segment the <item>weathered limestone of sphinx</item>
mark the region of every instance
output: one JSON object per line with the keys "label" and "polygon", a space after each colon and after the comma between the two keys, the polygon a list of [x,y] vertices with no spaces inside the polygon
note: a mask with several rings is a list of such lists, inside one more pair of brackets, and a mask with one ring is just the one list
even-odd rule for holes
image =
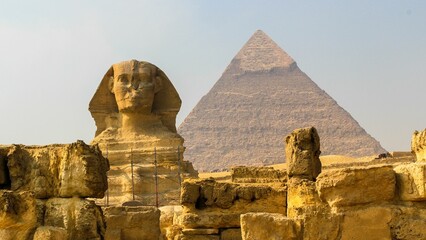
{"label": "weathered limestone of sphinx", "polygon": [[[164,72],[151,63],[141,61],[131,60],[112,65],[103,78],[89,105],[89,109],[95,121],[97,128],[92,144],[97,144],[110,161],[111,169],[108,176],[109,186],[108,194],[109,204],[119,204],[133,199],[133,197],[144,204],[155,204],[155,180],[154,175],[155,169],[154,162],[157,161],[158,181],[158,188],[160,204],[177,204],[179,198],[180,180],[179,173],[184,177],[196,177],[197,175],[190,162],[183,161],[183,138],[176,133],[175,120],[181,105],[181,101],[177,92]],[[135,163],[132,169],[131,162]]]}
{"label": "weathered limestone of sphinx", "polygon": [[413,154],[415,154],[417,163],[418,162],[426,162],[426,128],[425,130],[418,132],[420,131],[415,131],[413,134],[411,144],[411,149]]}
{"label": "weathered limestone of sphinx", "polygon": [[285,148],[287,166],[288,176],[291,177],[296,176],[300,178],[305,178],[311,180],[315,180],[321,171],[321,163],[319,158],[320,152],[320,140],[317,131],[313,126],[309,128],[305,128],[299,129],[294,130],[290,135],[285,138],[286,147]]}

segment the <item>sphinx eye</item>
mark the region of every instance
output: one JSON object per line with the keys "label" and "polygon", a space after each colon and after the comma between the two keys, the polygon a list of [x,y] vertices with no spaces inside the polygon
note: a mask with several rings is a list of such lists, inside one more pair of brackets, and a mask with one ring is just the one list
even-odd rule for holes
{"label": "sphinx eye", "polygon": [[117,80],[117,81],[121,83],[126,84],[128,83],[128,79],[126,78],[127,77],[122,75],[118,77]]}

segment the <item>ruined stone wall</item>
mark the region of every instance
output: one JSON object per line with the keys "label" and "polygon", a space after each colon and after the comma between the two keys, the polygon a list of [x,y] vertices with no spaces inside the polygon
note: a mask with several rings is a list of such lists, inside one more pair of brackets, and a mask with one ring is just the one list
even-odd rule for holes
{"label": "ruined stone wall", "polygon": [[81,141],[70,144],[60,144],[44,146],[30,146],[16,145],[0,147],[0,239],[20,240],[25,239],[102,239],[106,231],[101,209],[92,201],[85,198],[102,198],[107,188],[107,182],[106,173],[109,168],[108,161],[102,155],[97,147],[89,146]]}
{"label": "ruined stone wall", "polygon": [[[319,144],[315,129],[309,128],[294,131],[287,139],[287,162],[291,165],[287,169],[287,174],[278,173],[273,168],[264,168],[240,167],[232,171],[233,183],[225,183],[212,180],[205,180],[185,182],[181,198],[183,207],[182,212],[174,216],[174,224],[167,228],[167,239],[242,239],[246,240],[263,239],[325,239],[426,239],[426,167],[426,163],[420,161],[414,162],[408,159],[378,160],[361,165],[345,166],[336,166],[322,169],[318,161]],[[268,182],[268,175],[272,176]]]}
{"label": "ruined stone wall", "polygon": [[[426,191],[426,164],[417,156],[417,162],[378,164],[373,163],[369,166],[358,166],[343,168],[332,168],[322,171],[316,179],[309,179],[302,176],[310,176],[309,172],[290,177],[287,186],[287,214],[248,213],[241,216],[242,238],[246,240],[257,239],[373,239],[426,239]],[[413,138],[413,153],[419,156],[425,144],[419,144],[422,140],[418,138],[422,133],[416,132]],[[299,147],[297,142],[289,141],[287,147]],[[296,159],[306,159],[306,154],[300,154]]]}
{"label": "ruined stone wall", "polygon": [[286,210],[287,192],[285,183],[287,179],[285,172],[268,167],[237,167],[232,170],[232,182],[219,182],[212,179],[185,181],[182,186],[181,202],[182,206],[182,210],[174,215],[173,224],[165,227],[165,239],[219,239],[226,240],[241,239],[240,218],[241,214],[249,212],[262,212],[286,214]]}

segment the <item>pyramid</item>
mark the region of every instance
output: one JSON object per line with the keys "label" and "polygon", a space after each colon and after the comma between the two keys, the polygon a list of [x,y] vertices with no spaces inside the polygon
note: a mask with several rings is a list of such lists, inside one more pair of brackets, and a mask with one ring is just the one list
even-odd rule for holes
{"label": "pyramid", "polygon": [[191,161],[196,169],[203,171],[210,171],[228,169],[233,166],[244,165],[266,165],[285,162],[284,147],[284,138],[295,129],[310,126],[316,127],[321,139],[321,147],[322,155],[344,155],[356,157],[378,154],[385,152],[379,143],[364,130],[350,114],[341,107],[323,90],[318,87],[305,73],[300,70],[295,61],[270,38],[262,31],[258,29],[233,59],[220,78],[213,87],[199,102],[179,127],[178,132],[184,137],[186,146],[185,159]]}

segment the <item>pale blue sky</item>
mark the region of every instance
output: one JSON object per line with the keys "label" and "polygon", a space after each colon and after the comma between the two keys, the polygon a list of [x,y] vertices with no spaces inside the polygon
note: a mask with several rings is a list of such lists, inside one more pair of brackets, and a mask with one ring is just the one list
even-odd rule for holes
{"label": "pale blue sky", "polygon": [[203,95],[207,93],[220,76],[233,57],[257,29],[262,29],[295,59],[301,69],[344,108],[374,137],[388,150],[409,150],[411,134],[414,130],[426,128],[425,94],[426,79],[426,1],[393,1],[389,0],[371,1],[256,1],[252,0],[194,1],[113,1],[1,0],[0,5],[0,108],[0,144],[20,143],[28,144],[66,143],[81,139],[89,143],[95,132],[95,124],[86,108],[102,77],[111,64],[124,60],[133,59],[150,61],[165,71],[179,92],[183,102],[177,123],[182,121]]}

